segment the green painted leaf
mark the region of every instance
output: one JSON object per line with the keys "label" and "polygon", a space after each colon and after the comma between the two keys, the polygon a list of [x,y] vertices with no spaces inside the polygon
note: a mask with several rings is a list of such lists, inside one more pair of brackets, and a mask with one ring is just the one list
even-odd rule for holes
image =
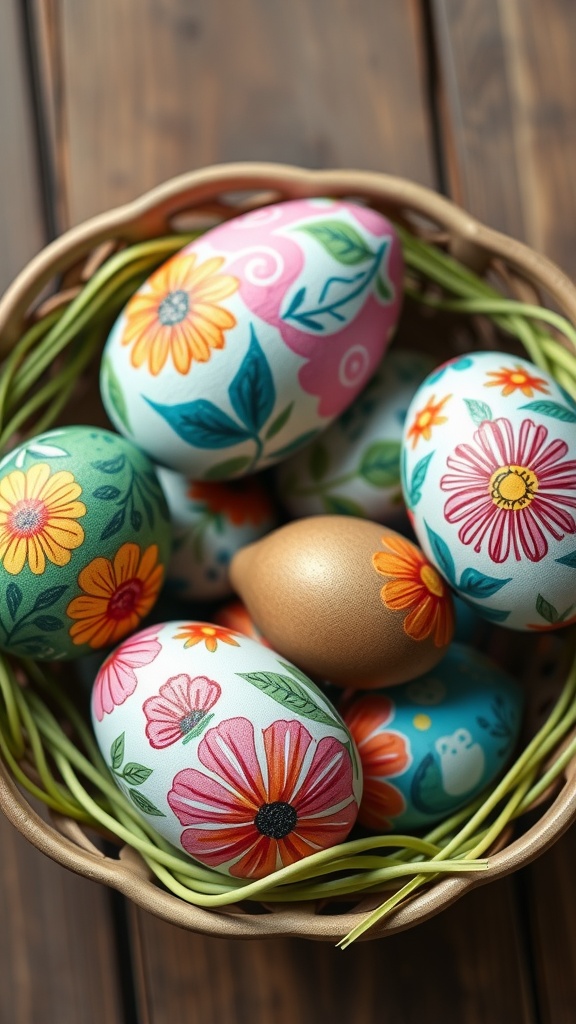
{"label": "green painted leaf", "polygon": [[554,560],[559,563],[567,566],[571,568],[576,568],[576,550],[566,555]]}
{"label": "green painted leaf", "polygon": [[270,453],[267,453],[266,458],[271,459],[271,458],[278,459],[283,458],[289,455],[303,447],[317,436],[319,430],[315,429],[316,430],[311,430],[301,435],[285,446]]}
{"label": "green painted leaf", "polygon": [[8,584],[6,591],[6,601],[11,618],[14,622],[16,614],[23,598],[22,592],[20,588],[14,581]]}
{"label": "green painted leaf", "polygon": [[458,590],[475,599],[485,599],[494,595],[511,580],[511,578],[499,579],[488,576],[472,568],[466,568],[463,572],[458,586]]}
{"label": "green painted leaf", "polygon": [[400,458],[401,446],[399,441],[378,441],[370,445],[363,454],[359,469],[359,473],[365,481],[377,488],[387,488],[400,484]]}
{"label": "green painted leaf", "polygon": [[137,532],[141,529],[143,521],[143,517],[141,512],[133,507],[130,514],[130,523],[133,530]]}
{"label": "green painted leaf", "polygon": [[113,742],[110,749],[111,766],[113,770],[117,771],[122,764],[124,758],[125,744],[125,734],[123,731]]}
{"label": "green painted leaf", "polygon": [[121,492],[119,488],[109,485],[104,485],[97,488],[92,492],[92,496],[98,499],[107,501],[109,500],[113,500],[119,496]]}
{"label": "green painted leaf", "polygon": [[468,409],[470,415],[474,423],[478,426],[484,421],[493,419],[492,411],[490,407],[485,403],[477,400],[464,398],[464,401]]}
{"label": "green painted leaf", "polygon": [[536,610],[538,614],[550,624],[554,624],[560,621],[560,617],[559,613],[555,607],[540,594],[538,594],[536,602]]}
{"label": "green painted leaf", "polygon": [[340,263],[346,265],[356,265],[374,257],[375,253],[371,250],[362,236],[356,229],[341,220],[328,219],[298,228],[313,237]]}
{"label": "green painted leaf", "polygon": [[37,628],[47,632],[55,631],[64,628],[64,622],[60,619],[54,616],[48,615],[40,615],[32,620],[32,624],[37,627]]}
{"label": "green painted leaf", "polygon": [[38,611],[49,607],[56,603],[69,587],[65,584],[48,588],[40,593],[37,597],[32,611]]}
{"label": "green painted leaf", "polygon": [[569,408],[551,400],[535,400],[520,407],[520,408],[535,412],[541,415],[546,415],[567,423],[576,423],[576,412]]}
{"label": "green painted leaf", "polygon": [[378,275],[376,282],[376,290],[380,299],[385,302],[390,302],[393,298],[393,292],[388,282]]}
{"label": "green painted leaf", "polygon": [[250,324],[250,342],[248,350],[242,361],[237,373],[229,386],[228,393],[233,410],[252,436],[257,435],[273,411],[276,398],[274,382],[267,359],[257,339],[253,324]]}
{"label": "green painted leaf", "polygon": [[330,466],[330,452],[320,440],[310,448],[308,460],[308,469],[311,479],[318,482],[326,476]]}
{"label": "green painted leaf", "polygon": [[444,576],[453,584],[455,584],[455,567],[453,558],[446,542],[425,523],[428,537],[432,550],[434,561]]}
{"label": "green painted leaf", "polygon": [[214,712],[203,716],[196,726],[187,733],[186,734],[182,742],[185,744],[202,734],[205,730],[210,722],[214,717]]}
{"label": "green painted leaf", "polygon": [[122,772],[122,778],[127,782],[133,785],[141,785],[147,780],[152,773],[153,769],[148,768],[136,762],[128,762],[125,766]]}
{"label": "green painted leaf", "polygon": [[233,446],[253,437],[253,432],[235,421],[211,401],[203,399],[172,405],[159,404],[145,397],[146,402],[161,416],[182,440],[194,447],[204,449],[217,449]]}
{"label": "green painted leaf", "polygon": [[290,402],[272,422],[265,433],[265,438],[268,440],[275,436],[281,431],[288,421],[292,413],[294,406],[294,402]]}
{"label": "green painted leaf", "polygon": [[361,518],[366,518],[363,508],[357,503],[346,497],[340,496],[336,494],[326,494],[322,496],[322,502],[325,510],[328,514],[337,515],[353,516]]}
{"label": "green painted leaf", "polygon": [[117,511],[100,534],[100,540],[108,539],[118,533],[122,528],[124,524],[126,511],[126,507],[124,506]]}
{"label": "green painted leaf", "polygon": [[239,456],[212,466],[204,475],[204,479],[216,481],[229,479],[244,471],[250,465],[251,461],[250,456]]}
{"label": "green painted leaf", "polygon": [[271,672],[250,672],[237,674],[289,710],[303,717],[342,729],[341,724],[332,716],[318,706],[304,686],[294,678]]}
{"label": "green painted leaf", "polygon": [[425,480],[429,465],[435,451],[431,451],[417,462],[414,468],[408,490],[408,503],[411,508],[415,507],[421,499],[422,495],[420,491]]}
{"label": "green painted leaf", "polygon": [[104,386],[111,404],[117,416],[128,433],[132,433],[128,415],[126,402],[124,394],[118,379],[114,371],[110,360],[106,359],[103,366]]}
{"label": "green painted leaf", "polygon": [[112,459],[104,460],[97,460],[91,463],[92,467],[104,473],[112,475],[121,472],[124,468],[126,461],[126,457],[124,454],[120,454]]}
{"label": "green painted leaf", "polygon": [[166,815],[160,810],[146,797],[137,789],[129,789],[128,792],[132,801],[140,810],[149,815],[154,816],[160,816],[165,817]]}

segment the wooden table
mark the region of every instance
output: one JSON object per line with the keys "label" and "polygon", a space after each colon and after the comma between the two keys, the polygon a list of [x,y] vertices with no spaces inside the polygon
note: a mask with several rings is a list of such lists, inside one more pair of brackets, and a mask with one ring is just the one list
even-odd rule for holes
{"label": "wooden table", "polygon": [[[243,159],[280,161],[311,167],[356,167],[402,175],[447,193],[486,223],[524,240],[576,274],[576,199],[575,176],[576,4],[565,0],[353,0],[96,0],[2,0],[0,7],[1,246],[0,287],[4,286],[49,237],[180,172],[212,163]],[[276,1022],[458,1022],[462,1024],[562,1024],[576,1020],[576,834],[573,830],[531,868],[474,893],[418,929],[340,952],[328,945],[292,940],[236,942],[193,935],[167,925],[127,904],[108,890],[72,874],[43,857],[2,820],[0,824],[0,1022],[62,1024]]]}

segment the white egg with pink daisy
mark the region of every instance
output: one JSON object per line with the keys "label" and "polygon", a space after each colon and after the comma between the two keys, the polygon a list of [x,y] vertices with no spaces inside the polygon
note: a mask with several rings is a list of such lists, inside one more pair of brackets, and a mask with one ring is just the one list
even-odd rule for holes
{"label": "white egg with pink daisy", "polygon": [[576,620],[576,403],[566,391],[543,369],[518,356],[499,352],[474,352],[457,357],[437,368],[419,387],[408,410],[403,437],[402,486],[409,515],[420,544],[454,590],[484,618],[512,629],[539,631],[566,625]]}
{"label": "white egg with pink daisy", "polygon": [[184,854],[206,866],[239,879],[257,879],[345,840],[356,821],[362,790],[362,774],[358,753],[346,724],[321,690],[296,667],[258,642],[222,626],[199,621],[176,621],[152,626],[129,637],[109,655],[97,674],[92,691],[92,719],[99,748],[117,784],[148,824]]}

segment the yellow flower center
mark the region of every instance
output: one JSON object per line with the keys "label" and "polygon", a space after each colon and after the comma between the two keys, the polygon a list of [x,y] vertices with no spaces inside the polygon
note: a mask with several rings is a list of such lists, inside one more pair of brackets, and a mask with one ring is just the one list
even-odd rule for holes
{"label": "yellow flower center", "polygon": [[438,597],[443,597],[444,589],[441,578],[436,570],[429,564],[422,565],[420,572],[420,579],[429,592]]}
{"label": "yellow flower center", "polygon": [[425,428],[431,423],[432,419],[432,412],[427,409],[417,415],[417,425],[420,429]]}
{"label": "yellow flower center", "polygon": [[536,474],[528,468],[516,465],[500,466],[491,476],[489,484],[489,491],[493,502],[498,508],[516,511],[529,505],[538,491],[538,480]]}
{"label": "yellow flower center", "polygon": [[515,372],[510,375],[510,381],[515,384],[520,385],[526,383],[527,379],[527,375],[522,372]]}
{"label": "yellow flower center", "polygon": [[212,636],[216,635],[217,630],[215,628],[211,627],[202,627],[201,629],[201,633],[206,636]]}

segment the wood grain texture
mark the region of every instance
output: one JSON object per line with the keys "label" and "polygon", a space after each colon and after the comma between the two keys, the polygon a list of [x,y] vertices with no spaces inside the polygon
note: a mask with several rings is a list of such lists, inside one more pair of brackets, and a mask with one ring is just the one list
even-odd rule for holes
{"label": "wood grain texture", "polygon": [[61,69],[51,77],[64,83],[64,91],[53,97],[52,123],[61,125],[60,144],[65,166],[60,169],[67,183],[67,217],[70,224],[134,197],[168,177],[200,166],[244,159],[289,162],[306,166],[347,166],[385,170],[432,184],[433,174],[427,141],[427,125],[415,3],[387,5],[385,13],[377,0],[296,0],[292,5],[253,0],[209,4],[200,0],[102,0],[97,4],[79,4],[72,0],[61,0],[59,18]]}
{"label": "wood grain texture", "polygon": [[18,9],[19,0],[4,0],[0,5],[0,128],[2,139],[0,182],[0,217],[2,225],[2,244],[0,248],[0,293],[6,287],[31,256],[41,248],[44,240],[44,232],[41,214],[41,200],[30,101],[31,97],[25,64],[21,22]]}
{"label": "wood grain texture", "polygon": [[487,890],[474,892],[439,917],[408,932],[379,941],[359,943],[343,952],[331,946],[299,940],[277,939],[240,942],[207,938],[179,931],[135,910],[132,915],[136,950],[135,967],[141,1024],[168,1024],[172,1021],[201,1021],[205,1024],[317,1024],[320,1020],[338,1024],[372,1024],[384,1020],[407,1024],[447,1021],[469,1024],[535,1024],[523,953],[514,924],[514,910],[508,885],[499,883]]}

